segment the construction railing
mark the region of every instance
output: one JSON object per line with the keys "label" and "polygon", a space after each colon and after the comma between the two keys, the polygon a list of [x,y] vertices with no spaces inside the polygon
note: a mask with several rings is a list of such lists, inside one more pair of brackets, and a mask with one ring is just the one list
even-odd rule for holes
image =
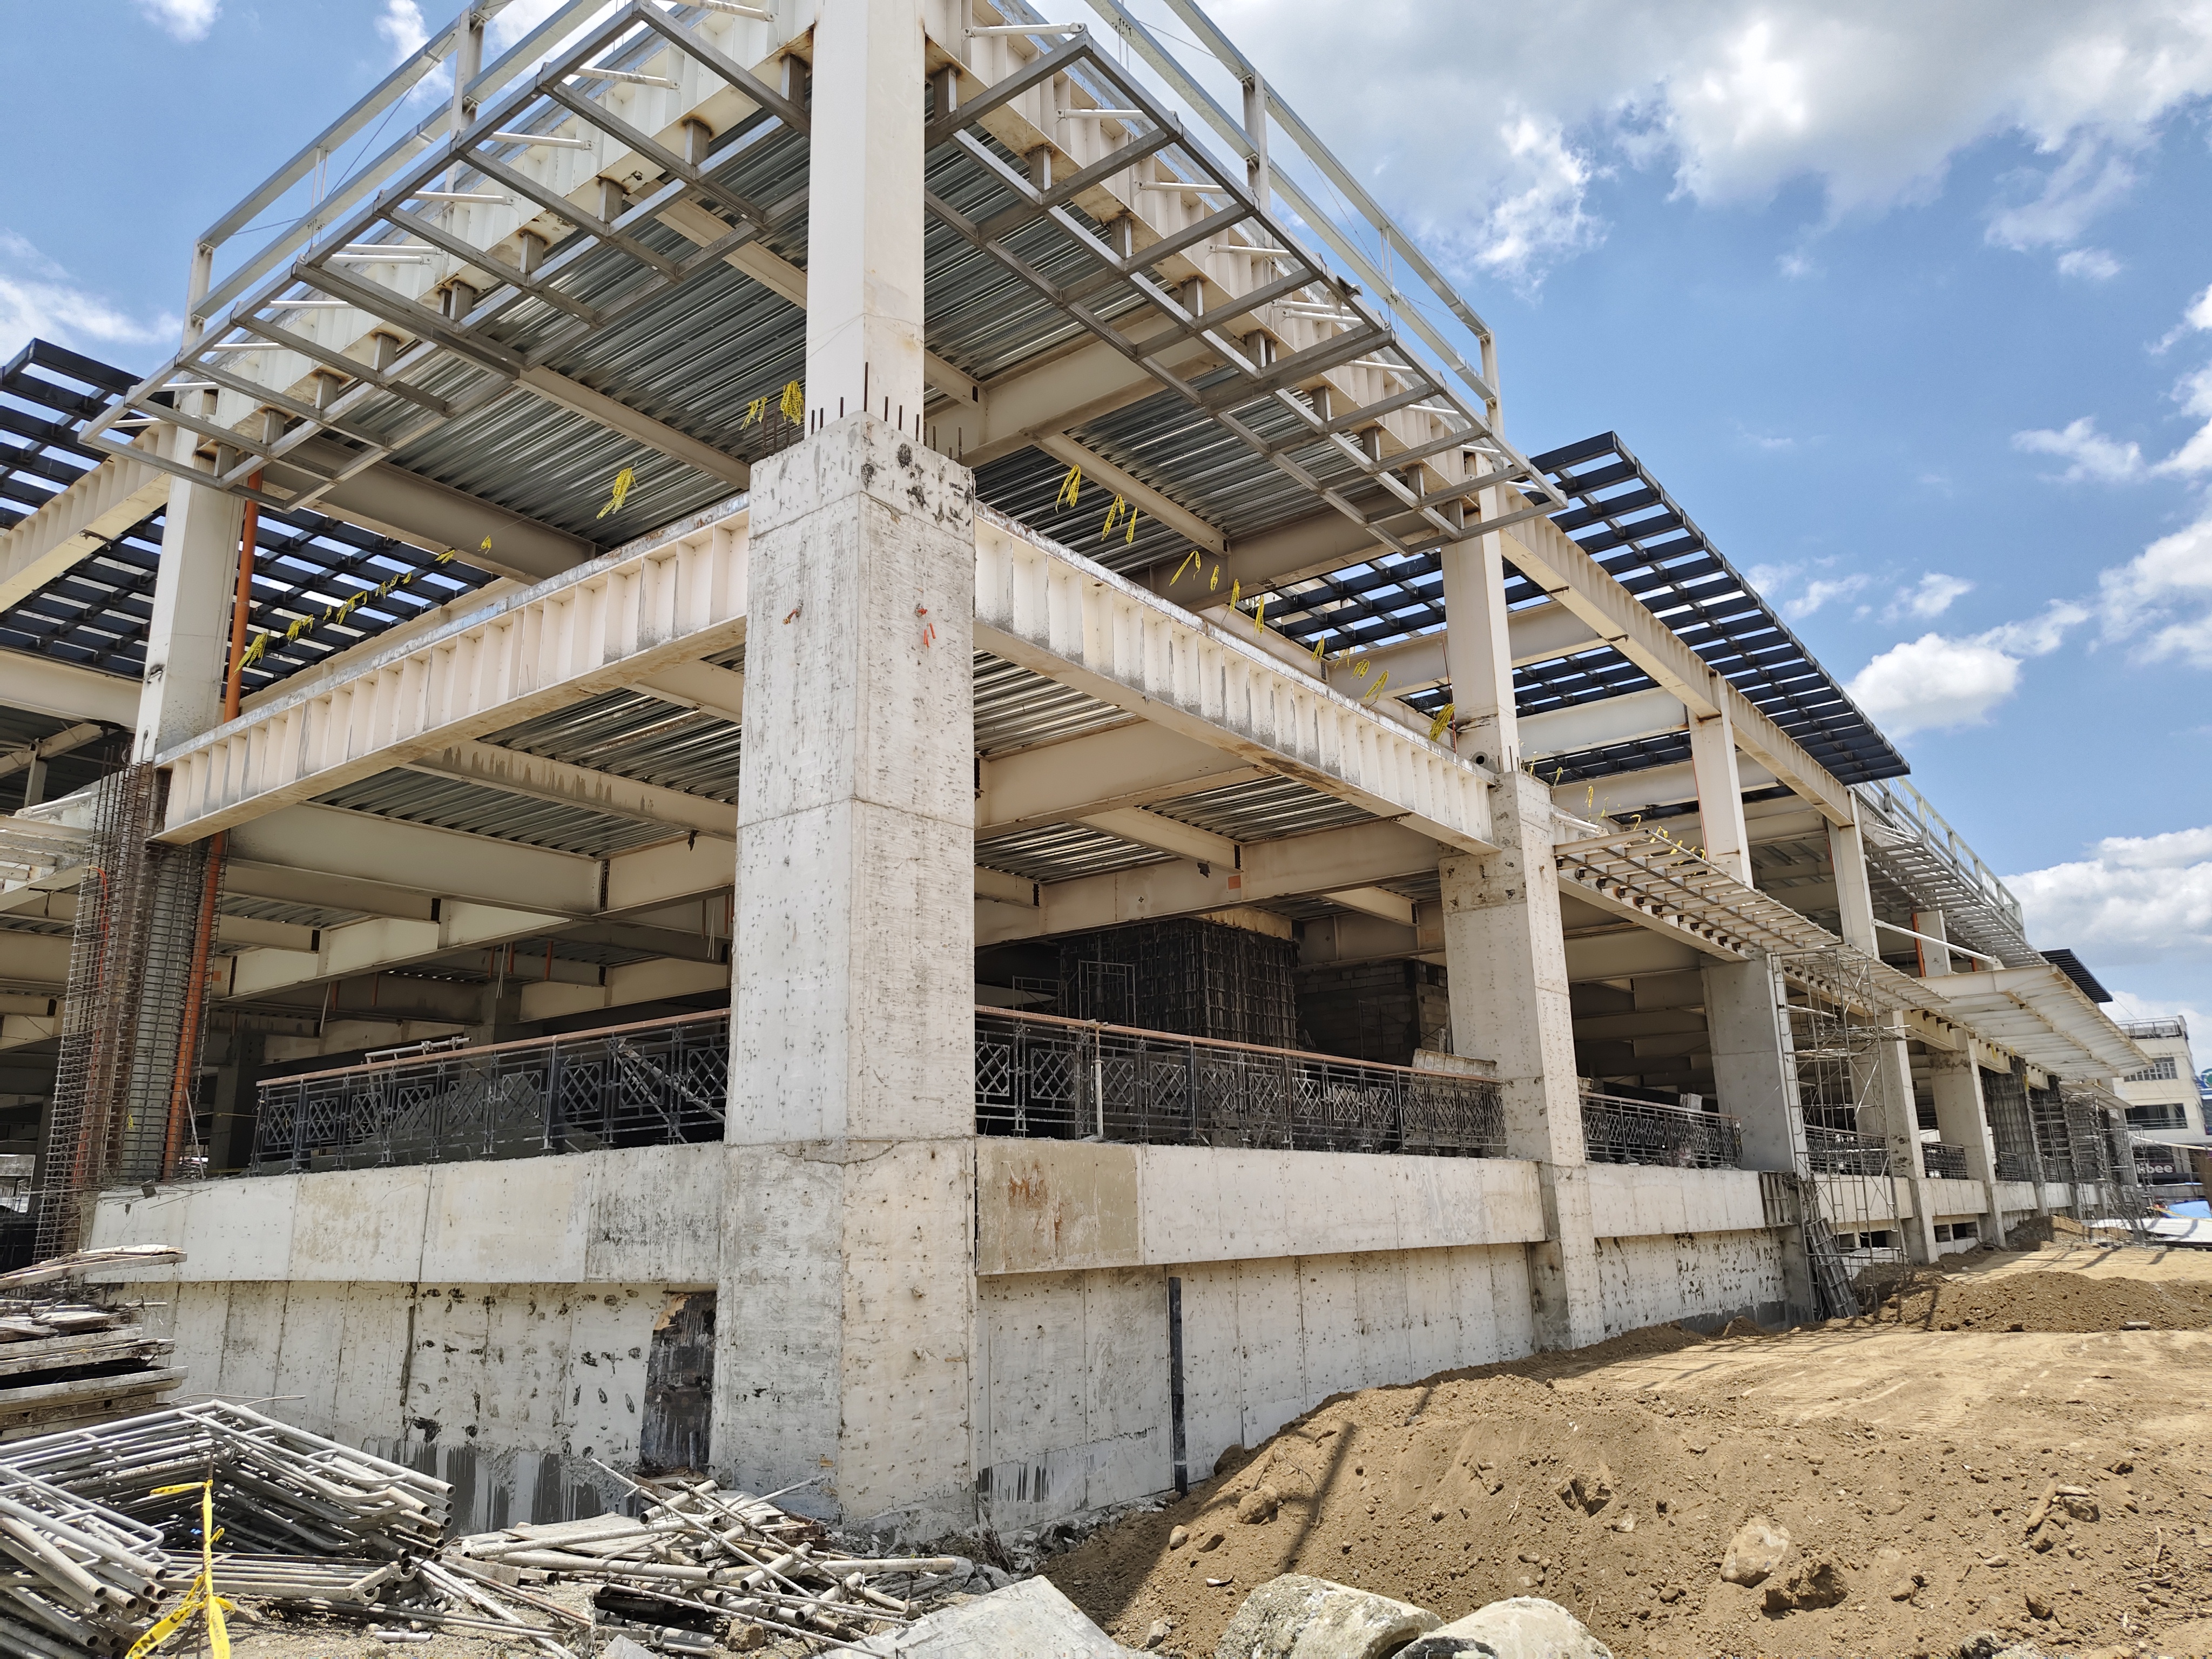
{"label": "construction railing", "polygon": [[1741,1120],[1718,1113],[1656,1103],[1586,1091],[1581,1096],[1581,1115],[1588,1159],[1595,1163],[1629,1164],[1703,1169],[1738,1168],[1743,1153]]}
{"label": "construction railing", "polygon": [[1498,1086],[1489,1079],[997,1009],[978,1009],[975,1017],[975,1121],[979,1134],[1130,1143],[1466,1157],[1502,1157],[1505,1150]]}
{"label": "construction railing", "polygon": [[1886,1176],[1888,1172],[1888,1152],[1886,1139],[1880,1136],[1808,1126],[1805,1130],[1809,1168],[1816,1174],[1869,1176]]}
{"label": "construction railing", "polygon": [[720,1140],[723,1136],[729,1048],[727,1015],[647,1022],[568,1036],[469,1048],[398,1054],[371,1063],[262,1083],[252,1171],[260,1173],[509,1158],[638,1146]]}
{"label": "construction railing", "polygon": [[1968,1179],[1969,1176],[1966,1152],[1964,1147],[1942,1143],[1923,1143],[1922,1159],[1924,1174],[1929,1178]]}

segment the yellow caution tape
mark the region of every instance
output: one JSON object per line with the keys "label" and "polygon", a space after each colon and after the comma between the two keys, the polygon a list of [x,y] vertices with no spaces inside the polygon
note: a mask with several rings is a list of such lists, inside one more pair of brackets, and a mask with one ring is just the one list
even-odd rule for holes
{"label": "yellow caution tape", "polygon": [[1454,716],[1455,705],[1448,702],[1432,720],[1428,734],[1430,740],[1434,742],[1438,740],[1450,725]]}
{"label": "yellow caution tape", "polygon": [[622,508],[635,480],[634,469],[627,465],[619,470],[612,482],[610,499],[596,516],[602,519]]}
{"label": "yellow caution tape", "polygon": [[1104,520],[1099,538],[1103,541],[1110,535],[1125,511],[1130,513],[1132,533],[1133,532],[1133,509],[1129,508],[1124,498],[1117,494],[1113,499]]}
{"label": "yellow caution tape", "polygon": [[794,425],[804,425],[805,411],[802,383],[796,379],[787,383],[781,394],[779,408],[785,419]]}
{"label": "yellow caution tape", "polygon": [[1054,502],[1055,508],[1060,506],[1073,507],[1078,504],[1082,479],[1080,465],[1071,465],[1065,474]]}
{"label": "yellow caution tape", "polygon": [[1213,567],[1208,586],[1209,592],[1218,591],[1220,568],[1218,562]]}
{"label": "yellow caution tape", "polygon": [[[281,638],[287,644],[325,624],[343,622],[353,610],[372,598],[385,598],[395,590],[410,586],[423,571],[414,569],[392,574],[374,589],[365,589],[315,615],[296,617],[283,631]],[[259,630],[240,657],[240,671],[262,659],[276,634],[272,630]],[[434,556],[433,566],[452,562],[459,556],[458,550],[449,548]],[[478,551],[488,554],[493,546],[490,536],[484,537]]]}
{"label": "yellow caution tape", "polygon": [[1389,674],[1386,669],[1366,694],[1363,701],[1370,702],[1381,692],[1389,681]]}
{"label": "yellow caution tape", "polygon": [[1194,566],[1203,563],[1198,550],[1191,549],[1183,562],[1178,566],[1170,585],[1173,586],[1180,581],[1183,574]]}
{"label": "yellow caution tape", "polygon": [[231,1659],[231,1646],[223,1614],[226,1610],[235,1611],[235,1606],[215,1592],[212,1562],[213,1544],[220,1534],[214,1525],[212,1513],[212,1481],[157,1487],[152,1496],[173,1495],[198,1488],[201,1493],[203,1547],[203,1567],[179,1605],[147,1631],[129,1650],[126,1659],[141,1659],[161,1647],[198,1613],[204,1613],[210,1646],[215,1659]]}
{"label": "yellow caution tape", "polygon": [[1255,632],[1264,633],[1264,616],[1267,596],[1262,593],[1253,619]]}
{"label": "yellow caution tape", "polygon": [[1314,659],[1316,662],[1324,660],[1323,649],[1323,636],[1317,635],[1315,641],[1312,653]]}

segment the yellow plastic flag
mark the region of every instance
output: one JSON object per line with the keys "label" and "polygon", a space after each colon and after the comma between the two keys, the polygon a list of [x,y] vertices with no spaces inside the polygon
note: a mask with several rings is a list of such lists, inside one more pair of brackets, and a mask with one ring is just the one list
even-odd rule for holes
{"label": "yellow plastic flag", "polygon": [[1055,508],[1061,506],[1074,507],[1079,502],[1081,483],[1081,470],[1079,465],[1071,465],[1064,477],[1055,500]]}
{"label": "yellow plastic flag", "polygon": [[622,507],[635,480],[634,470],[626,465],[618,471],[612,482],[610,500],[600,510],[597,517],[603,519]]}
{"label": "yellow plastic flag", "polygon": [[1428,734],[1431,742],[1437,741],[1449,726],[1454,716],[1455,705],[1448,702],[1433,718]]}
{"label": "yellow plastic flag", "polygon": [[1263,593],[1261,598],[1253,619],[1255,633],[1264,633],[1264,616],[1267,596]]}
{"label": "yellow plastic flag", "polygon": [[787,383],[781,394],[779,406],[780,411],[786,420],[794,425],[804,425],[805,412],[802,383],[795,379]]}
{"label": "yellow plastic flag", "polygon": [[1170,586],[1178,583],[1185,573],[1194,566],[1202,562],[1198,550],[1192,548],[1170,580]]}

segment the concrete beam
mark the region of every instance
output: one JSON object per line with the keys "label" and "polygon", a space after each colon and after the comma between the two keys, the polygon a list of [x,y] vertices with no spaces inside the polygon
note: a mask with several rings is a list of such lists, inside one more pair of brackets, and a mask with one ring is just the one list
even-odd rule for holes
{"label": "concrete beam", "polygon": [[232,999],[256,998],[297,987],[378,973],[424,961],[453,951],[494,946],[562,927],[567,917],[454,901],[441,904],[437,920],[422,921],[382,918],[321,929],[315,950],[250,949],[234,954],[222,994]]}
{"label": "concrete beam", "polygon": [[1380,887],[1365,886],[1324,892],[1322,896],[1330,902],[1351,909],[1383,921],[1395,922],[1410,928],[1415,924],[1417,906],[1413,901]]}
{"label": "concrete beam", "polygon": [[136,721],[140,696],[138,680],[106,674],[24,652],[0,651],[0,705],[55,718],[129,727]]}
{"label": "concrete beam", "polygon": [[1239,845],[1230,838],[1180,823],[1139,807],[1111,810],[1082,817],[1073,821],[1136,843],[1201,862],[1219,862],[1234,868]]}
{"label": "concrete beam", "polygon": [[1432,872],[1439,851],[1431,837],[1401,824],[1379,822],[1244,845],[1242,871],[1215,863],[1203,874],[1196,862],[1185,860],[1039,886],[1037,907],[1019,911],[998,904],[977,913],[977,942],[981,945],[1082,931],[1132,921],[1200,914],[1278,899],[1346,891]]}
{"label": "concrete beam", "polygon": [[1683,702],[1670,692],[1654,689],[1521,717],[1517,722],[1523,760],[1572,753],[1609,744],[1623,743],[1686,729],[1686,717]]}
{"label": "concrete beam", "polygon": [[1133,720],[1131,724],[979,762],[976,821],[979,840],[1027,827],[1065,822],[1262,778],[1267,771],[1224,755],[1218,747]]}
{"label": "concrete beam", "polygon": [[149,464],[120,457],[109,457],[55,495],[36,511],[0,535],[0,610],[9,609],[167,505],[170,475]]}
{"label": "concrete beam", "polygon": [[268,698],[235,720],[174,745],[160,757],[173,770],[162,839],[193,841],[510,725],[733,646],[744,639],[746,544],[741,526],[731,523],[709,534],[646,546],[542,581]]}
{"label": "concrete beam", "polygon": [[668,828],[672,835],[698,830],[727,836],[735,834],[736,807],[691,794],[472,740],[464,740],[408,763],[408,770],[480,784],[528,799],[592,811]]}
{"label": "concrete beam", "polygon": [[1321,684],[1226,630],[1204,623],[1091,562],[1032,540],[999,520],[978,519],[975,531],[977,645],[1001,657],[1200,742],[1463,849],[1488,849],[1492,775],[1406,726]]}

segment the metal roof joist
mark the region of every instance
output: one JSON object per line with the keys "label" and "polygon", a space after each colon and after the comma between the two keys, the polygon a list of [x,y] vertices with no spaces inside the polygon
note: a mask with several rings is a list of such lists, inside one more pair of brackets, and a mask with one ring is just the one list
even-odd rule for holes
{"label": "metal roof joist", "polygon": [[2123,1076],[2151,1064],[2150,1058],[2057,967],[2040,963],[1948,975],[1933,975],[1919,982],[1942,1000],[1942,1013],[2052,1074],[2079,1082]]}

